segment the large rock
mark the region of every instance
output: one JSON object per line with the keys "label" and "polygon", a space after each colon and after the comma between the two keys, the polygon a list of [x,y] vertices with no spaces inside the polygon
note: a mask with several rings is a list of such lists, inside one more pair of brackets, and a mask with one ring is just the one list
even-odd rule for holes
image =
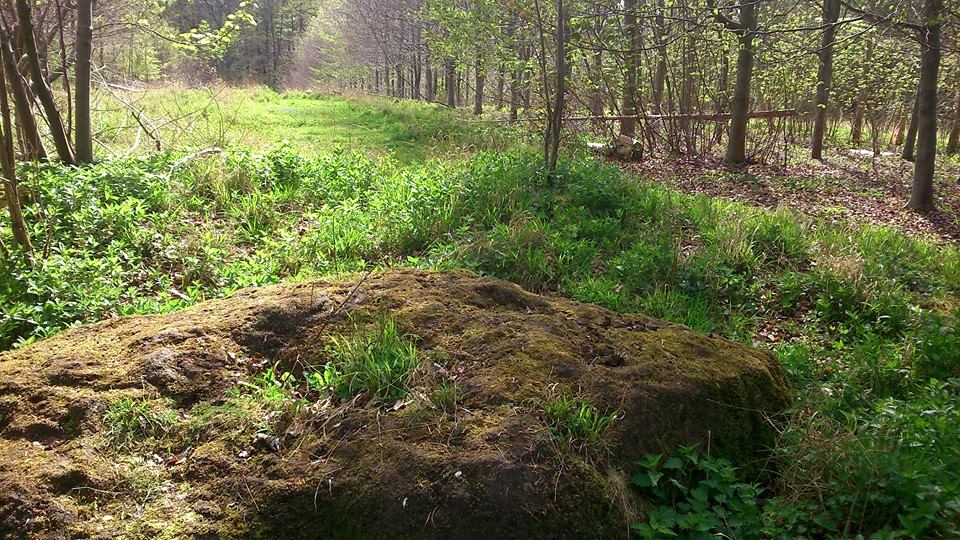
{"label": "large rock", "polygon": [[[531,294],[514,285],[461,272],[388,271],[358,283],[308,283],[249,290],[170,315],[116,319],[70,331],[25,349],[0,355],[0,535],[33,538],[479,538],[626,538],[629,523],[637,517],[638,503],[625,485],[635,460],[648,453],[668,451],[683,443],[698,443],[741,464],[754,464],[775,441],[771,421],[788,403],[782,370],[769,353],[637,315],[621,315],[595,306]],[[288,419],[231,417],[226,406],[239,381],[274,365],[297,374],[307,365],[323,363],[331,335],[350,334],[361,314],[387,311],[416,341],[424,363],[411,398],[394,406],[324,400],[318,395],[286,415]],[[581,394],[600,408],[621,412],[600,444],[585,448],[557,443],[545,423],[543,404],[562,392]],[[167,433],[149,442],[118,445],[104,435],[104,411],[123,396],[169,402],[180,417]],[[456,379],[466,393],[457,411],[440,412],[426,397],[441,378]],[[284,426],[280,433],[254,434],[267,424]]]}

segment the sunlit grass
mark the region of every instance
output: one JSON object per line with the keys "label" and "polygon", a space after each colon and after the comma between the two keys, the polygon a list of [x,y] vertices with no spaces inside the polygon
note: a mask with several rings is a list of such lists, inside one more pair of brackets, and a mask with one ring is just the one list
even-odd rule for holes
{"label": "sunlit grass", "polygon": [[371,97],[344,97],[302,93],[279,94],[263,87],[194,89],[164,87],[141,89],[112,88],[99,91],[95,97],[95,124],[99,126],[100,152],[112,155],[143,155],[157,150],[157,138],[162,148],[186,151],[217,147],[231,147],[262,151],[283,142],[308,155],[339,148],[377,155],[389,155],[404,165],[459,151],[483,139],[493,146],[515,138],[506,130],[493,130],[471,123],[455,112],[438,105]]}

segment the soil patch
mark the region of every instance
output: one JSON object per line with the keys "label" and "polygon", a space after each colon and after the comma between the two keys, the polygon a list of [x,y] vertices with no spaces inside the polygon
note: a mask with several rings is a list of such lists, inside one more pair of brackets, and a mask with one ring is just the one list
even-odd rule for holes
{"label": "soil patch", "polygon": [[698,194],[746,203],[754,206],[773,209],[787,207],[805,214],[833,221],[848,221],[893,227],[910,236],[931,237],[942,243],[960,243],[960,172],[950,161],[938,163],[936,211],[923,215],[905,209],[911,190],[913,165],[892,154],[874,157],[872,153],[855,150],[844,150],[828,157],[825,161],[786,165],[752,164],[732,172],[725,169],[719,158],[689,159],[679,156],[655,156],[642,162],[625,164],[625,169],[646,179],[667,185],[689,194]]}

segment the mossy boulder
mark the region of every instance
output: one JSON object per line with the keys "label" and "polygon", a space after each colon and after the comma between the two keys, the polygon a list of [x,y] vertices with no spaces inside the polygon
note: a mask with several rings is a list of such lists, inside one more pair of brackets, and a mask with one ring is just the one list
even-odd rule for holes
{"label": "mossy boulder", "polygon": [[[393,270],[348,283],[313,282],[248,290],[174,314],[116,319],[74,329],[24,349],[0,355],[0,536],[35,538],[511,538],[536,537],[625,538],[640,506],[625,485],[635,459],[695,442],[742,465],[757,464],[774,442],[774,421],[789,402],[783,371],[769,353],[638,315],[622,315],[591,305],[531,294],[514,285],[464,272]],[[304,371],[325,363],[333,336],[346,336],[384,312],[414,338],[422,362],[403,401],[386,405],[363,399],[335,399],[304,384]],[[594,445],[573,445],[557,441],[544,415],[544,404],[560,395],[575,395],[618,417]],[[139,432],[143,439],[120,445],[108,432],[107,411],[125,397],[163,410],[167,424]],[[268,369],[293,374],[281,383],[291,399],[278,401],[245,384]],[[439,407],[430,399],[443,380],[460,388],[456,407]],[[128,420],[148,424],[146,407]]]}

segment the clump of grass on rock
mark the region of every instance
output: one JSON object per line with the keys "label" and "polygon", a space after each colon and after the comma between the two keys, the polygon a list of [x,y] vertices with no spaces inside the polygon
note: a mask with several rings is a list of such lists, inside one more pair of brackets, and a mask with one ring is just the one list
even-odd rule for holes
{"label": "clump of grass on rock", "polygon": [[419,362],[417,348],[412,337],[402,333],[396,322],[383,314],[374,324],[373,328],[359,329],[353,336],[334,336],[328,352],[332,359],[321,369],[307,374],[311,386],[318,390],[330,389],[338,399],[347,400],[357,396],[366,396],[376,404],[391,404],[404,397],[408,392]]}

